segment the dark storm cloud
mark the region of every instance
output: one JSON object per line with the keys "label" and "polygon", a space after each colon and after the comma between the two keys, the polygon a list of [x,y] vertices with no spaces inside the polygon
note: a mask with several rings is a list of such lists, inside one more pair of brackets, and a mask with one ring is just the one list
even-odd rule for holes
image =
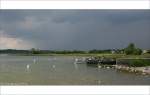
{"label": "dark storm cloud", "polygon": [[141,12],[136,11],[132,11],[124,12],[122,11],[113,15],[110,15],[109,19],[114,23],[123,24],[134,22],[141,20],[149,20],[150,18],[150,12],[141,11]]}
{"label": "dark storm cloud", "polygon": [[130,42],[134,42],[138,47],[148,49],[150,48],[149,39],[150,41],[150,14],[149,10],[1,10],[0,13],[0,31],[3,31],[3,34],[9,35],[9,37],[16,38],[16,41],[17,40],[21,39],[22,41],[29,42],[27,46],[43,49],[81,49],[79,50],[88,49],[100,49],[119,48],[123,48],[129,44]]}

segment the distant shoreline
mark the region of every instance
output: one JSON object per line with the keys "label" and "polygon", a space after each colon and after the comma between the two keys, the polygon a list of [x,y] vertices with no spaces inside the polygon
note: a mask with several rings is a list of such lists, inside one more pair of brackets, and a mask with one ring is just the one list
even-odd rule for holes
{"label": "distant shoreline", "polygon": [[150,58],[150,54],[135,55],[131,55],[121,54],[93,54],[95,53],[91,54],[93,53],[89,54],[80,54],[76,53],[68,54],[11,54],[7,53],[9,54],[0,54],[0,56],[12,55],[13,56],[91,56],[96,57],[94,56],[98,57],[96,56],[101,57],[102,56],[110,58]]}

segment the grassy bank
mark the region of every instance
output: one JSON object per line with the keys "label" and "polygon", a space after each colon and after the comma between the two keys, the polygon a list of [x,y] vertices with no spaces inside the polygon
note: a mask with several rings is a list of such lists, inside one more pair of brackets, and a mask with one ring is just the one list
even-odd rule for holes
{"label": "grassy bank", "polygon": [[129,66],[134,67],[139,67],[150,66],[150,60],[142,59],[137,59],[135,60],[130,60],[129,62]]}
{"label": "grassy bank", "polygon": [[149,58],[147,59],[143,58],[135,59],[131,58],[133,59],[129,58],[125,58],[121,59],[117,59],[117,63],[116,61],[117,65],[120,65],[132,67],[139,67],[150,66],[150,59]]}

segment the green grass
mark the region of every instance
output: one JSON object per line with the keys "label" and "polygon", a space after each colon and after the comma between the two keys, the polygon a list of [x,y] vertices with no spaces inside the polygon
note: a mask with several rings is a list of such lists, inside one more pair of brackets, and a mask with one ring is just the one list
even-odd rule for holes
{"label": "green grass", "polygon": [[140,59],[132,59],[134,60],[129,60],[129,66],[134,67],[139,67],[150,66],[150,60]]}

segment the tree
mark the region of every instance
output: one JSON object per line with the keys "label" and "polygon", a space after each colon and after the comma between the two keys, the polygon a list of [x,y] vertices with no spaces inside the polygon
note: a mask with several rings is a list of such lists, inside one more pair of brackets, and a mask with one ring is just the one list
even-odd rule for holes
{"label": "tree", "polygon": [[32,54],[40,54],[40,51],[38,49],[32,48],[31,51]]}
{"label": "tree", "polygon": [[137,55],[141,55],[142,54],[142,50],[138,48],[135,48],[134,53],[133,54]]}
{"label": "tree", "polygon": [[125,53],[125,54],[130,55],[132,54],[139,55],[142,53],[142,50],[138,48],[137,49],[133,43],[131,43],[128,45],[129,46],[124,49]]}
{"label": "tree", "polygon": [[136,46],[132,43],[130,43],[126,49],[125,47],[125,53],[128,55],[133,54],[135,47]]}

